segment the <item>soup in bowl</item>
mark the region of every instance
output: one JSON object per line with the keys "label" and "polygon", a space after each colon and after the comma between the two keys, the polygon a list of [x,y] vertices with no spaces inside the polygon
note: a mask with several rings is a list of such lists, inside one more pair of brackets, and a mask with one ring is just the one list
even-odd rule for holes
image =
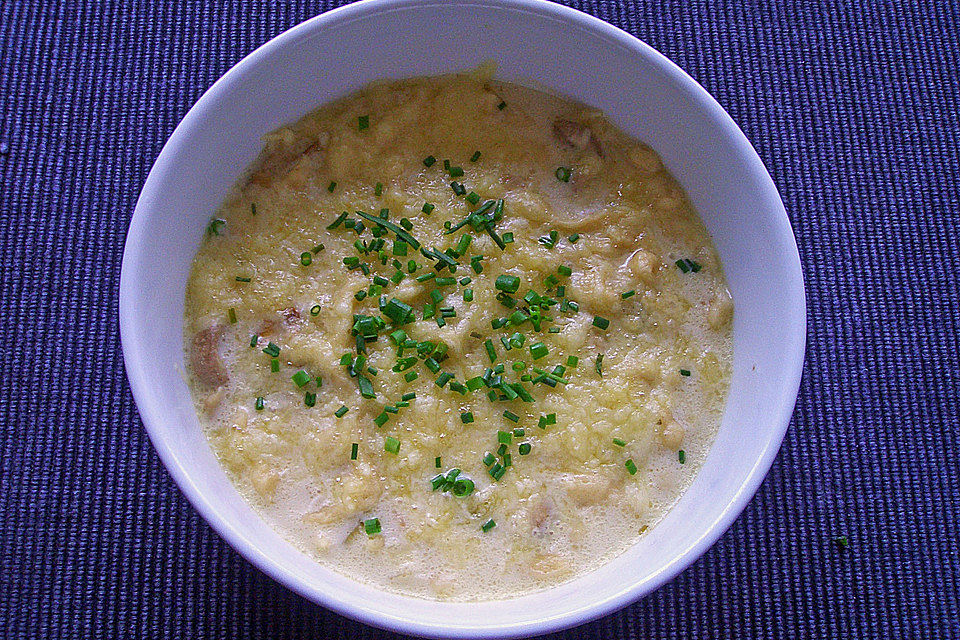
{"label": "soup in bowl", "polygon": [[[701,555],[739,514],[770,467],[793,409],[802,362],[805,320],[802,279],[795,241],[774,184],[743,134],[708,94],[662,55],[608,24],[557,4],[527,0],[485,0],[456,5],[426,0],[377,0],[330,11],[275,38],[231,69],[193,107],[170,137],[145,183],[127,235],[120,286],[120,327],[127,373],[141,417],[159,455],[186,497],[225,540],[266,573],[314,602],[372,624],[409,633],[450,637],[499,637],[548,632],[610,612],[656,589]],[[450,111],[477,113],[491,145],[474,135],[432,137],[401,118],[404,91],[417,84],[460,83],[471,92]],[[366,569],[347,550],[372,559],[380,546],[397,548],[397,561],[381,556],[389,576]],[[456,572],[484,565],[491,591],[473,588]],[[668,291],[706,306],[696,311],[655,299],[651,291]],[[558,110],[523,127],[519,121],[537,101]],[[629,187],[590,226],[614,180]],[[677,313],[700,325],[654,327],[648,321]],[[392,92],[402,94],[374,110],[350,101]],[[497,73],[449,77],[493,60]],[[403,565],[430,568],[436,581],[402,573]],[[352,163],[346,150],[384,152]],[[512,572],[499,553],[532,565]],[[608,536],[596,536],[597,522],[614,522]],[[505,94],[492,107],[482,101],[487,91]],[[644,335],[667,345],[656,356]],[[498,117],[516,131],[494,134]],[[316,201],[312,219],[300,206]]]}

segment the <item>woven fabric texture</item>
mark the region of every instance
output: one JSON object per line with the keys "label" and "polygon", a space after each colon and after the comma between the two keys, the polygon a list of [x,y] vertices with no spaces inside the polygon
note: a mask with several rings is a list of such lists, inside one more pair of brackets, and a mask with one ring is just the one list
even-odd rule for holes
{"label": "woven fabric texture", "polygon": [[[757,148],[783,195],[800,246],[809,303],[809,342],[800,399],[782,450],[757,496],[720,542],[672,583],[620,612],[561,634],[557,638],[960,638],[960,466],[957,461],[960,351],[960,5],[956,1],[880,2],[599,1],[572,4],[636,35],[672,58],[719,100]],[[383,638],[391,635],[335,615],[283,589],[237,555],[194,512],[167,475],[147,438],[125,379],[118,334],[117,293],[124,236],[140,187],[168,135],[201,93],[242,56],[288,27],[333,7],[335,3],[294,0],[263,2],[6,0],[0,4],[0,299],[4,341],[0,360],[0,638]],[[851,546],[841,551],[830,539],[846,534]]]}

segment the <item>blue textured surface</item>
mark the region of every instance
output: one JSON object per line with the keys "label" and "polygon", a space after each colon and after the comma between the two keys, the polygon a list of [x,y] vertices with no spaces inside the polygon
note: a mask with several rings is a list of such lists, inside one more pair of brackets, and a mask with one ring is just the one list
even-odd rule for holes
{"label": "blue textured surface", "polygon": [[[809,300],[809,346],[799,405],[780,455],[754,501],[718,544],[670,585],[615,615],[556,636],[567,638],[960,638],[960,469],[957,461],[960,294],[960,5],[956,2],[676,2],[583,2],[574,5],[625,29],[667,54],[716,96],[754,143],[780,189],[799,241]],[[117,329],[117,291],[123,238],[140,187],[169,133],[206,87],[244,55],[279,32],[334,5],[327,2],[34,2],[7,0],[0,5],[0,247],[0,294],[4,339],[0,366],[0,638],[368,638],[389,636],[316,607],[269,580],[236,554],[199,518],[174,486],[148,442],[125,381]],[[848,535],[851,547],[842,552],[830,542],[833,535]]]}

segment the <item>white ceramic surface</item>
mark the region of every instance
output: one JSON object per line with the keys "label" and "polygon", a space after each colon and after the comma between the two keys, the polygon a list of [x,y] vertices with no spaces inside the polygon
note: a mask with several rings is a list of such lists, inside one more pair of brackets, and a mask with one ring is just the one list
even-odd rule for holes
{"label": "white ceramic surface", "polygon": [[[598,19],[542,0],[366,0],[316,17],[278,36],[241,61],[206,92],[174,131],[151,171],[139,199],[127,237],[120,286],[120,324],[127,374],[143,421],[164,464],[191,503],[232,546],[270,576],[308,598],[345,615],[385,628],[422,635],[490,638],[541,633],[581,623],[624,606],[659,587],[689,565],[724,532],[752,496],[775,457],[793,409],[800,378],[805,338],[805,304],[797,246],[775,186],[746,138],[718,104],[686,74],[650,47]],[[376,590],[320,566],[285,542],[245,504],[218,465],[200,429],[183,378],[182,315],[188,270],[206,223],[234,181],[260,149],[259,136],[373,79],[434,74],[470,68],[495,59],[500,78],[546,88],[602,109],[616,123],[657,150],[688,193],[719,248],[736,306],[734,326],[735,360],[729,399],[720,433],[702,470],[677,506],[636,545],[602,568],[561,586],[506,601],[470,603],[425,601]]]}

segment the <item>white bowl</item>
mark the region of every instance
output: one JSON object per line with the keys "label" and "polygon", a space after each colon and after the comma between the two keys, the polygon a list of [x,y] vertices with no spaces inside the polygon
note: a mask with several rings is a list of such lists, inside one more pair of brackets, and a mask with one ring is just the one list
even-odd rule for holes
{"label": "white bowl", "polygon": [[[800,378],[805,338],[805,302],[797,247],[780,198],[759,157],[733,121],[697,83],[659,53],[628,34],[583,13],[541,0],[366,0],[318,16],[278,36],[238,63],[206,92],[171,135],[144,185],[126,240],[120,286],[120,324],[127,375],[143,421],[164,464],[194,507],[241,554],[277,581],[325,607],[373,625],[419,635],[490,638],[544,633],[599,617],[650,593],[693,562],[724,532],[753,495],[777,453],[794,406]],[[546,88],[602,109],[611,120],[658,151],[699,212],[719,249],[734,300],[734,369],[723,423],[705,464],[688,491],[663,520],[630,549],[601,568],[562,585],[514,599],[489,602],[435,602],[384,592],[325,568],[288,544],[245,503],[226,477],[201,432],[183,375],[182,317],[188,271],[206,223],[236,179],[261,148],[259,136],[375,79],[436,74],[469,69],[491,59],[497,61],[499,78]]]}

